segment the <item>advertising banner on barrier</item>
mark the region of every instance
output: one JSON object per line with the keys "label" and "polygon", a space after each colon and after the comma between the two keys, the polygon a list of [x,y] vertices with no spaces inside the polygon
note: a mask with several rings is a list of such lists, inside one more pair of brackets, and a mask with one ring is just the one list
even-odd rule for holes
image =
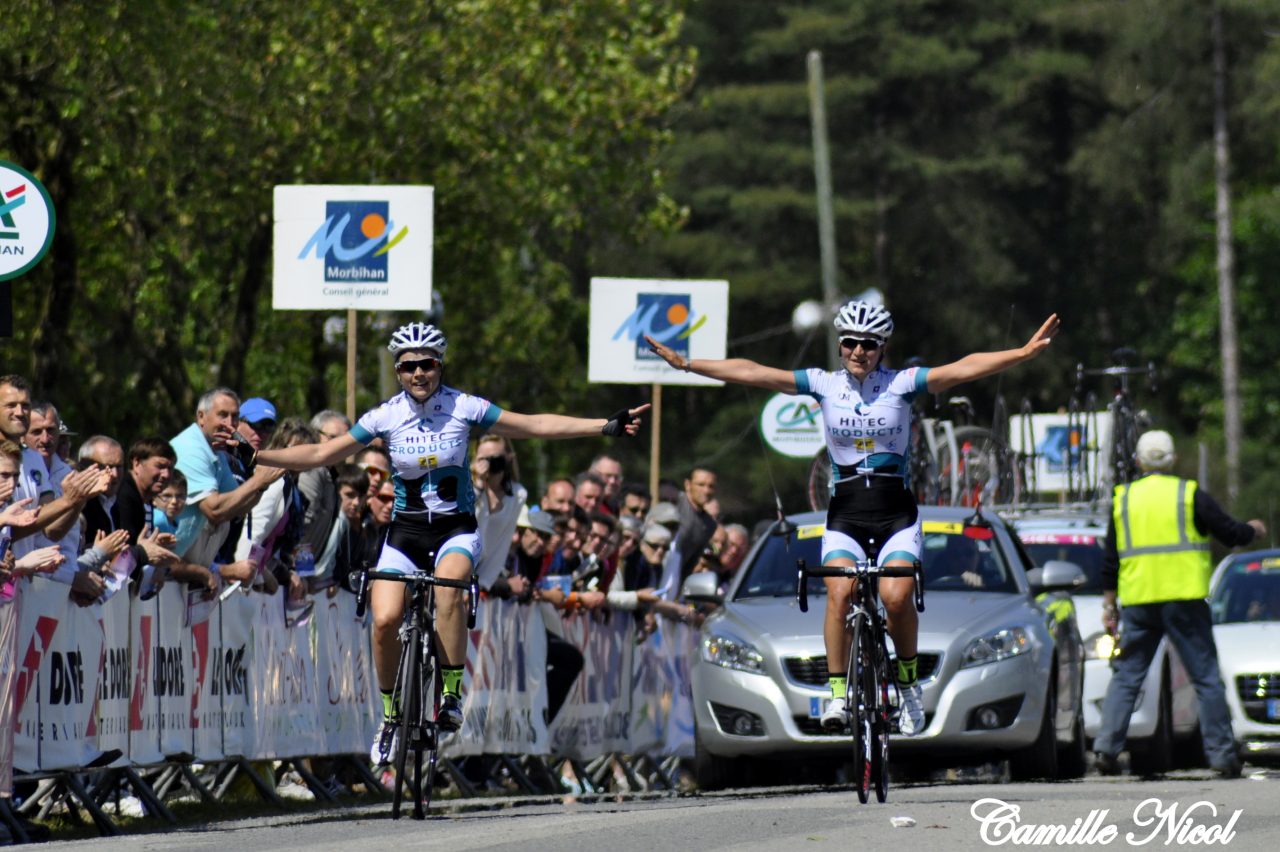
{"label": "advertising banner on barrier", "polygon": [[259,596],[235,592],[223,601],[218,608],[221,644],[211,652],[211,671],[209,675],[209,694],[220,702],[223,754],[232,757],[251,757],[254,753],[254,731],[250,675],[254,653],[253,642],[254,622],[260,610]]}
{"label": "advertising banner on barrier", "polygon": [[309,622],[288,628],[285,623],[284,601],[286,593],[280,592],[274,595],[255,595],[259,603],[259,614],[254,624],[252,674],[251,679],[255,758],[282,758],[318,754],[322,746],[322,738],[318,730],[317,694]]}
{"label": "advertising banner on barrier", "polygon": [[654,751],[662,744],[665,735],[669,688],[665,676],[665,662],[660,635],[655,633],[634,647],[631,681],[631,724],[629,753],[640,753]]}
{"label": "advertising banner on barrier", "polygon": [[372,693],[376,693],[368,650],[368,635],[361,621],[355,619],[356,600],[354,595],[339,589],[332,598],[322,594],[316,598],[314,613],[315,675],[319,696],[319,719],[323,750],[330,754],[363,753],[369,745],[366,729],[372,703]]}
{"label": "advertising banner on barrier", "polygon": [[[14,693],[17,667],[15,658],[19,616],[18,600],[21,595],[6,599],[0,598],[0,694],[11,697]],[[12,791],[13,752],[15,719],[13,700],[0,701],[0,796],[8,797]]]}
{"label": "advertising banner on barrier", "polygon": [[547,704],[546,683],[546,633],[539,608],[496,599],[483,599],[478,606],[476,626],[469,634],[468,654],[464,675],[464,725],[459,734],[446,741],[445,754],[450,757],[481,754],[547,754],[550,746],[544,717]]}
{"label": "advertising banner on barrier", "polygon": [[[224,753],[222,737],[223,717],[221,695],[215,677],[214,656],[222,658],[221,606],[214,597],[214,608],[202,619],[188,618],[191,637],[191,664],[192,680],[189,690],[191,694],[190,721],[192,736],[192,753],[198,760],[212,760],[220,758]],[[191,610],[194,602],[203,610],[203,603],[196,600],[200,593],[187,590],[188,614]]]}
{"label": "advertising banner on barrier", "polygon": [[664,669],[668,685],[670,697],[662,748],[662,754],[693,758],[695,749],[694,728],[694,714],[690,666],[693,655],[698,653],[699,632],[682,623],[661,620],[659,629],[664,658]]}
{"label": "advertising banner on barrier", "polygon": [[133,669],[130,651],[130,619],[131,595],[123,591],[108,600],[100,609],[100,620],[103,637],[101,674],[97,697],[96,720],[97,747],[99,751],[118,750],[126,756],[129,752],[129,717]]}
{"label": "advertising banner on barrier", "polygon": [[153,690],[154,676],[153,656],[159,628],[158,595],[144,601],[133,596],[130,611],[131,694],[129,712],[129,754],[131,762],[141,765],[159,763],[163,757],[160,747],[160,703]]}
{"label": "advertising banner on barrier", "polygon": [[186,602],[185,583],[168,582],[158,594],[159,628],[156,632],[156,645],[152,656],[153,690],[160,705],[161,733],[160,747],[164,755],[185,755],[192,752],[191,727],[192,641],[192,632],[186,625]]}
{"label": "advertising banner on barrier", "polygon": [[19,619],[17,688],[15,698],[18,716],[14,760],[15,767],[24,770],[76,768],[97,756],[94,709],[100,671],[98,664],[102,649],[102,634],[98,621],[97,605],[85,609],[70,603],[67,586],[36,577],[23,595]]}
{"label": "advertising banner on barrier", "polygon": [[603,754],[630,751],[630,726],[632,652],[635,646],[631,620],[622,613],[587,614],[578,613],[564,619],[564,638],[583,651],[584,669],[574,684],[550,731],[552,753],[582,760],[590,760]]}

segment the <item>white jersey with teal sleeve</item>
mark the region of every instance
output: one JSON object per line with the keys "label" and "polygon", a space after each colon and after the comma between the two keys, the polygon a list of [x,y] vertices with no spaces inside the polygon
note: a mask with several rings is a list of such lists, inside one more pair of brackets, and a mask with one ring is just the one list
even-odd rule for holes
{"label": "white jersey with teal sleeve", "polygon": [[797,393],[810,396],[819,403],[823,415],[826,445],[833,464],[833,481],[857,475],[889,475],[906,477],[908,473],[907,457],[910,443],[911,402],[918,393],[927,389],[928,368],[914,367],[903,370],[892,370],[877,366],[860,384],[849,371],[830,372],[816,368],[794,371]]}
{"label": "white jersey with teal sleeve", "polygon": [[473,513],[475,501],[469,466],[469,440],[472,427],[487,429],[497,421],[503,410],[487,400],[442,385],[424,403],[418,403],[404,391],[362,416],[349,432],[360,443],[367,444],[377,436],[384,441],[390,453],[392,464],[396,514],[452,515]]}

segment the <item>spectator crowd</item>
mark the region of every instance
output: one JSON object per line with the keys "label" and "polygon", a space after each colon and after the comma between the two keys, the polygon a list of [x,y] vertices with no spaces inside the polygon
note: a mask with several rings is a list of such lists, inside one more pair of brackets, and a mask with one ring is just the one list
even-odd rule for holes
{"label": "spectator crowd", "polygon": [[[17,596],[25,579],[38,574],[66,586],[67,597],[79,607],[92,607],[120,591],[147,599],[167,583],[180,583],[210,599],[235,593],[285,596],[290,601],[355,591],[362,570],[376,563],[383,531],[391,521],[396,494],[388,452],[375,442],[340,466],[295,473],[255,463],[256,451],[332,440],[346,434],[351,422],[340,412],[324,410],[308,419],[281,416],[271,401],[258,397],[243,399],[229,388],[214,388],[200,396],[191,424],[172,437],[79,436],[62,420],[54,402],[37,399],[23,376],[0,376],[0,569],[6,603]],[[694,572],[715,572],[722,590],[742,563],[750,541],[745,526],[721,523],[714,471],[697,467],[680,483],[664,481],[656,502],[647,486],[627,479],[620,459],[601,453],[584,472],[553,479],[535,496],[522,484],[516,448],[505,438],[484,434],[471,453],[472,484],[483,550],[476,568],[481,594],[541,608],[547,634],[548,722],[555,717],[583,667],[583,653],[562,637],[561,617],[583,611],[634,619],[640,636],[653,632],[662,618],[698,626],[706,612],[679,598],[683,580]]]}

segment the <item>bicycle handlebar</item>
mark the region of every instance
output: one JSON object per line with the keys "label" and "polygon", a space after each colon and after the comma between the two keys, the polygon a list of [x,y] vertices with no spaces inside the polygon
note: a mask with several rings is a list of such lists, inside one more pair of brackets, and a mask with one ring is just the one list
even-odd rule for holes
{"label": "bicycle handlebar", "polygon": [[461,589],[469,591],[467,618],[467,626],[469,630],[475,627],[479,593],[477,575],[473,572],[468,580],[454,580],[423,573],[407,573],[364,570],[361,575],[357,589],[356,618],[363,618],[367,607],[368,595],[368,585],[370,580],[386,580],[416,585],[420,584]]}
{"label": "bicycle handlebar", "polygon": [[922,569],[920,561],[908,566],[878,566],[865,561],[851,566],[823,566],[811,569],[807,567],[804,559],[797,559],[797,596],[800,612],[808,612],[808,589],[807,578],[812,577],[835,577],[855,579],[886,577],[911,577],[915,579],[914,600],[917,612],[924,612],[924,595]]}

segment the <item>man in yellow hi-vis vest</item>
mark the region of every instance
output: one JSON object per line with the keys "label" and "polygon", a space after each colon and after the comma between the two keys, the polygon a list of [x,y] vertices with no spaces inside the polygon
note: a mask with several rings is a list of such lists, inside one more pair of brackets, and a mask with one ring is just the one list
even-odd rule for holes
{"label": "man in yellow hi-vis vest", "polygon": [[[1238,522],[1193,481],[1169,474],[1176,459],[1172,437],[1165,431],[1148,431],[1137,441],[1137,462],[1144,474],[1133,482],[1116,486],[1103,563],[1103,624],[1114,636],[1121,616],[1124,625],[1113,673],[1103,702],[1101,727],[1094,743],[1099,772],[1115,775],[1136,699],[1161,638],[1167,633],[1186,667],[1196,691],[1203,744],[1210,766],[1225,778],[1239,777],[1241,770],[1219,668],[1207,596],[1212,567],[1209,535],[1230,547],[1246,545],[1265,532],[1263,521]],[[1124,608],[1117,612],[1117,596]]]}

